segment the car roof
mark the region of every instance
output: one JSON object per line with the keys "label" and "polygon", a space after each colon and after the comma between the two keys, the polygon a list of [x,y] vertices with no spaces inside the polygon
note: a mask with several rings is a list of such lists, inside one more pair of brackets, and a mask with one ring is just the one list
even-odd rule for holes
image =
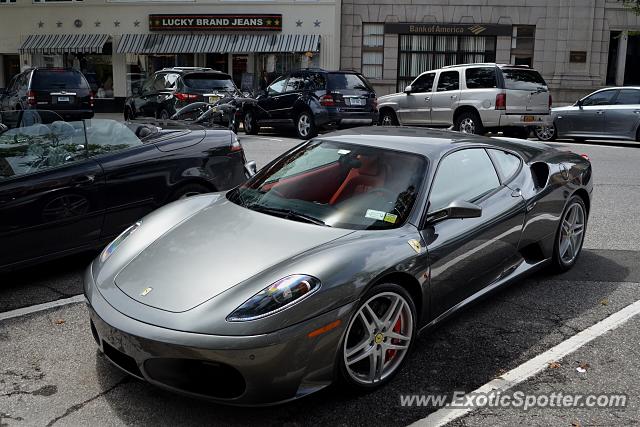
{"label": "car roof", "polygon": [[518,152],[526,161],[553,148],[538,142],[513,139],[498,139],[475,135],[466,134],[452,131],[412,127],[394,127],[371,126],[347,129],[318,136],[316,139],[362,145],[386,149],[405,151],[423,155],[430,159],[434,160],[457,148],[477,146],[485,146],[505,149]]}

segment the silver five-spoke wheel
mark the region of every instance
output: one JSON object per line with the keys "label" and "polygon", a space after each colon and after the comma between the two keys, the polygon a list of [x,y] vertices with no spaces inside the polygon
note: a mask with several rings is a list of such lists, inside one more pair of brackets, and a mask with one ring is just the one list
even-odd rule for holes
{"label": "silver five-spoke wheel", "polygon": [[393,121],[391,116],[387,114],[385,114],[382,119],[381,125],[384,126],[391,126],[393,125]]}
{"label": "silver five-spoke wheel", "polygon": [[398,368],[408,352],[414,333],[414,324],[413,313],[410,306],[405,297],[394,292],[382,292],[371,297],[359,308],[349,324],[343,346],[343,359],[347,374],[355,383],[367,386],[371,386],[384,380],[394,373]]}
{"label": "silver five-spoke wheel", "polygon": [[476,127],[475,123],[473,119],[468,117],[461,120],[459,128],[460,132],[470,134],[475,134],[476,132]]}
{"label": "silver five-spoke wheel", "polygon": [[558,245],[560,258],[564,264],[570,264],[576,259],[581,249],[584,236],[585,226],[585,212],[582,204],[575,202],[567,209],[562,221]]}
{"label": "silver five-spoke wheel", "polygon": [[298,131],[300,136],[304,137],[308,137],[310,133],[311,125],[311,120],[309,115],[305,113],[304,113],[299,116],[298,123]]}

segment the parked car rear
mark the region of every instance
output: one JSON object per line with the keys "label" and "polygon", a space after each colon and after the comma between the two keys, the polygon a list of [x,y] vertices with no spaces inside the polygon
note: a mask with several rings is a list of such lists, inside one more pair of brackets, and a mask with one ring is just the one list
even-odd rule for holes
{"label": "parked car rear", "polygon": [[94,114],[94,99],[89,83],[80,71],[68,68],[34,68],[23,72],[13,78],[9,86],[0,95],[0,110],[23,110],[34,109],[54,111],[66,120],[78,120],[86,118],[92,118]]}
{"label": "parked car rear", "polygon": [[375,92],[363,75],[350,71],[328,71],[320,69],[306,69],[292,72],[277,79],[262,93],[257,96],[253,104],[245,104],[244,125],[247,134],[257,134],[262,126],[275,128],[294,127],[299,137],[305,139],[313,137],[319,129],[355,125],[371,125],[377,121],[377,101]]}

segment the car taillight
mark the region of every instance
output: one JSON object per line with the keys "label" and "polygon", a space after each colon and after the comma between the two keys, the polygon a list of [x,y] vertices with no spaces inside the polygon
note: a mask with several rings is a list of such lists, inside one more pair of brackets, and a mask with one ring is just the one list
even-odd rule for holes
{"label": "car taillight", "polygon": [[320,104],[323,106],[328,107],[335,106],[335,101],[332,94],[327,94],[320,97]]}
{"label": "car taillight", "polygon": [[229,149],[233,152],[241,151],[244,149],[243,148],[239,140],[235,134],[233,134],[232,139],[231,148]]}
{"label": "car taillight", "polygon": [[194,94],[178,93],[180,92],[174,94],[174,96],[181,101],[189,101],[196,100],[198,97],[199,96]]}
{"label": "car taillight", "polygon": [[590,161],[590,157],[586,154],[582,153],[584,154],[580,154],[580,157],[584,158],[585,160]]}
{"label": "car taillight", "polygon": [[27,94],[27,102],[28,104],[33,106],[36,105],[36,95],[34,91],[28,91]]}
{"label": "car taillight", "polygon": [[504,93],[500,93],[496,95],[495,108],[497,110],[506,110],[506,94]]}
{"label": "car taillight", "polygon": [[553,108],[552,107],[553,99],[552,100],[552,96],[553,95],[549,94],[549,109]]}

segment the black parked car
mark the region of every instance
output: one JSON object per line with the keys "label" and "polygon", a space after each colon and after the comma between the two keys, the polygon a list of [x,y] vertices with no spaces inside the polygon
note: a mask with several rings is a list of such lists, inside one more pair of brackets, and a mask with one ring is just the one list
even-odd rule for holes
{"label": "black parked car", "polygon": [[80,71],[68,68],[34,68],[25,71],[15,76],[6,89],[0,91],[0,110],[4,111],[33,109],[54,111],[66,120],[78,120],[94,117],[94,98],[90,86],[85,77]]}
{"label": "black parked car", "polygon": [[233,133],[227,129],[206,129],[169,122],[147,124],[97,119],[69,122],[54,119],[51,113],[37,115],[34,110],[1,114],[3,124],[0,128],[0,245],[0,271],[102,246],[147,213],[171,201],[201,193],[226,190],[243,182],[250,174],[242,147]]}
{"label": "black parked car", "polygon": [[125,101],[124,116],[126,121],[138,117],[153,117],[164,120],[168,119],[185,106],[195,102],[204,102],[213,104],[224,98],[242,96],[228,74],[212,70],[208,68],[182,67],[176,67],[156,72],[145,81],[140,89]]}
{"label": "black parked car", "polygon": [[365,77],[358,73],[349,71],[329,71],[318,69],[308,69],[293,72],[278,78],[263,92],[258,95],[254,103],[245,105],[244,120],[244,127],[247,134],[257,134],[262,126],[279,128],[294,126],[299,138],[306,139],[313,137],[320,128],[354,125],[370,125],[377,122],[377,105],[376,94]]}

